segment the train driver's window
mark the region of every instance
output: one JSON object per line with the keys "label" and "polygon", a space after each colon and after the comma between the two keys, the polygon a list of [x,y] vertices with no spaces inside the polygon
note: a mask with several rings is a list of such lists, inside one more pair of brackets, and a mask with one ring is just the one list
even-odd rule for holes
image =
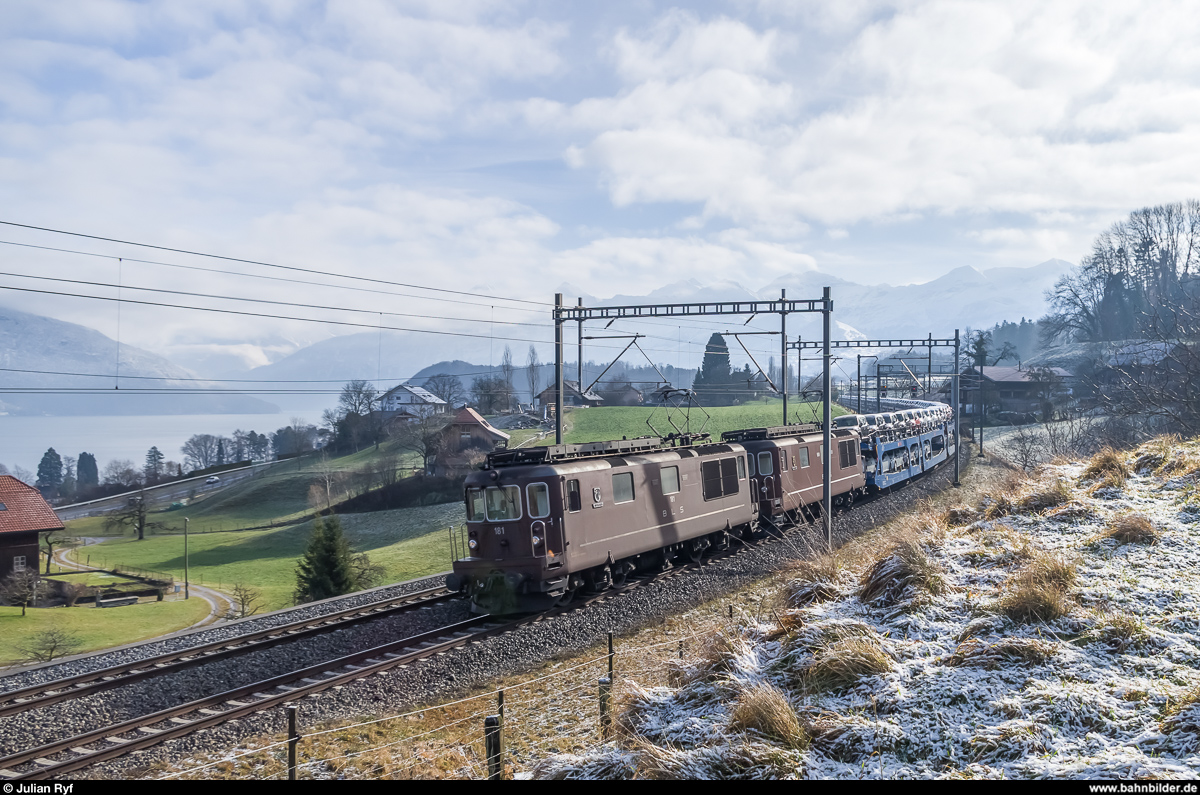
{"label": "train driver's window", "polygon": [[614,474],[612,477],[614,498],[613,501],[617,504],[634,501],[633,476],[631,472]]}
{"label": "train driver's window", "polygon": [[518,486],[507,486],[503,487],[488,487],[486,491],[486,512],[488,521],[509,521],[521,518],[520,501],[520,490]]}
{"label": "train driver's window", "polygon": [[483,521],[485,516],[484,497],[482,489],[476,488],[471,488],[467,490],[467,518],[468,522],[478,522]]}
{"label": "train driver's window", "polygon": [[581,510],[582,504],[579,482],[576,478],[567,482],[568,508],[568,512],[577,512]]}
{"label": "train driver's window", "polygon": [[771,453],[765,451],[758,454],[758,467],[760,475],[768,476],[773,473],[773,466]]}
{"label": "train driver's window", "polygon": [[802,447],[797,451],[799,452],[800,464],[801,468],[806,468],[810,466],[809,449],[806,447]]}
{"label": "train driver's window", "polygon": [[747,453],[746,458],[748,471],[751,476],[755,475],[754,474],[754,459],[752,454]]}
{"label": "train driver's window", "polygon": [[662,494],[666,495],[676,493],[680,491],[678,466],[665,467],[660,470],[661,484]]}
{"label": "train driver's window", "polygon": [[742,480],[746,478],[746,460],[741,456],[737,456],[737,471],[738,479]]}
{"label": "train driver's window", "polygon": [[548,517],[550,512],[548,486],[543,483],[536,483],[530,484],[526,487],[529,509],[530,518],[538,519]]}

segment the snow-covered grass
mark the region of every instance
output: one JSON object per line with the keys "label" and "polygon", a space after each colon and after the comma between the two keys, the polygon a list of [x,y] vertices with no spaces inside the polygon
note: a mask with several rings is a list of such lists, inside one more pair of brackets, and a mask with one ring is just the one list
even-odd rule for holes
{"label": "snow-covered grass", "polygon": [[1200,512],[1200,443],[1167,438],[1128,452],[1104,451],[1088,462],[1060,462],[998,485],[970,504],[925,513],[795,569],[768,610],[716,629],[688,658],[672,662],[665,686],[651,687],[624,682],[618,739],[580,753],[547,756],[534,768],[535,777],[898,778],[1194,778],[1200,770]]}

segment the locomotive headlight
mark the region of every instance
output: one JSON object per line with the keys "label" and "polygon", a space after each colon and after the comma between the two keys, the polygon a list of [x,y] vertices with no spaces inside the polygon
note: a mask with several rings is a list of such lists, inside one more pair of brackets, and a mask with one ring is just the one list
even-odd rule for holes
{"label": "locomotive headlight", "polygon": [[540,537],[535,534],[532,538],[533,547],[536,547],[540,545],[542,541]]}
{"label": "locomotive headlight", "polygon": [[475,550],[478,546],[478,541],[474,539],[470,539],[468,542],[468,546],[471,550]]}

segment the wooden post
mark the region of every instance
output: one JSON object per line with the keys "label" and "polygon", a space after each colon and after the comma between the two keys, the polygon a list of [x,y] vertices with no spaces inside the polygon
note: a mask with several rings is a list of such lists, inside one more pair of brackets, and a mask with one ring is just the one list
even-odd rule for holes
{"label": "wooden post", "polygon": [[485,751],[487,762],[488,780],[502,780],[503,770],[503,763],[500,716],[494,715],[485,717],[484,725]]}
{"label": "wooden post", "polygon": [[611,732],[611,715],[610,711],[611,691],[612,681],[611,677],[603,677],[598,680],[600,725],[602,739],[609,739]]}
{"label": "wooden post", "polygon": [[497,717],[499,718],[500,734],[500,751],[503,756],[504,750],[504,736],[505,700],[504,689],[498,690],[498,710]]}
{"label": "wooden post", "polygon": [[297,707],[294,705],[287,705],[288,725],[288,777],[289,781],[295,781],[297,773],[297,761],[298,743],[300,739],[297,724]]}
{"label": "wooden post", "polygon": [[611,682],[613,677],[614,667],[614,654],[613,633],[609,631],[608,636],[608,677]]}

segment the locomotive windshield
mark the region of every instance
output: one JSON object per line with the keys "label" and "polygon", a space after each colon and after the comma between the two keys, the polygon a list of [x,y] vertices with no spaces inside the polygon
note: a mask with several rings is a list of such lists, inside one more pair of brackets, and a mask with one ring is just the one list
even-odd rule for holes
{"label": "locomotive windshield", "polygon": [[504,487],[487,487],[485,495],[487,520],[493,522],[515,520],[521,517],[519,486],[506,486]]}
{"label": "locomotive windshield", "polygon": [[535,483],[527,486],[527,490],[529,509],[531,518],[544,518],[550,515],[549,493],[547,485],[543,483]]}
{"label": "locomotive windshield", "polygon": [[482,489],[476,488],[469,488],[467,491],[467,518],[469,522],[483,521],[484,517],[484,501]]}

